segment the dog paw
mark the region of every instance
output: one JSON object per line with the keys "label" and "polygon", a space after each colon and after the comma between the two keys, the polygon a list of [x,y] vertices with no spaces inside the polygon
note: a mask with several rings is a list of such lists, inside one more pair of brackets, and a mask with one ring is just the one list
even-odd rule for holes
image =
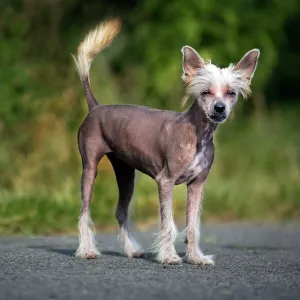
{"label": "dog paw", "polygon": [[182,263],[182,259],[177,255],[171,255],[173,256],[166,257],[163,259],[159,261],[164,264],[174,265],[178,265]]}
{"label": "dog paw", "polygon": [[94,259],[98,257],[99,257],[99,252],[95,252],[97,251],[93,252],[90,252],[85,254],[85,258],[88,259]]}
{"label": "dog paw", "polygon": [[128,258],[138,258],[143,257],[145,253],[143,252],[145,251],[139,250],[135,251],[134,251],[129,254],[127,254]]}
{"label": "dog paw", "polygon": [[130,243],[126,243],[124,247],[124,252],[127,256],[129,258],[138,258],[143,256],[144,254],[144,252],[142,248],[136,243],[134,244]]}
{"label": "dog paw", "polygon": [[186,261],[191,264],[200,265],[214,265],[213,255],[199,256],[193,256],[187,255],[186,257]]}
{"label": "dog paw", "polygon": [[94,259],[100,256],[100,253],[96,250],[92,250],[94,251],[79,251],[76,253],[76,257],[78,257],[84,259]]}

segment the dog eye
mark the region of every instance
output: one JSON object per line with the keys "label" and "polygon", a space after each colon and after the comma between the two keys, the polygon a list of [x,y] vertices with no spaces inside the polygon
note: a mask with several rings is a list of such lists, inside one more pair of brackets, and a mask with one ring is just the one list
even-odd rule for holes
{"label": "dog eye", "polygon": [[229,95],[233,95],[231,96],[235,95],[235,92],[228,90],[227,93]]}
{"label": "dog eye", "polygon": [[210,91],[209,90],[205,90],[201,92],[201,95],[209,95],[210,93]]}

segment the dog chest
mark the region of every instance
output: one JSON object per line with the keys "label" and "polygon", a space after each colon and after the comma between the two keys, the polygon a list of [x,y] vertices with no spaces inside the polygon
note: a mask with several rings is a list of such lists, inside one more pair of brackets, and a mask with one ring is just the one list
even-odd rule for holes
{"label": "dog chest", "polygon": [[206,157],[205,158],[205,153],[206,147],[202,147],[201,151],[197,153],[192,161],[188,167],[182,175],[180,176],[179,181],[180,183],[187,182],[188,182],[195,178],[195,177],[209,166],[209,163]]}

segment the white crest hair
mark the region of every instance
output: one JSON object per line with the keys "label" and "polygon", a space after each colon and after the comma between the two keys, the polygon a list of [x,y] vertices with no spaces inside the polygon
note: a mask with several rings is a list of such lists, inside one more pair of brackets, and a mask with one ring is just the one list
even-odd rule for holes
{"label": "white crest hair", "polygon": [[208,61],[205,64],[203,68],[200,68],[195,71],[195,75],[187,79],[186,76],[182,75],[183,80],[186,80],[186,94],[183,100],[182,107],[184,105],[189,95],[196,97],[200,95],[201,91],[208,89],[213,85],[224,85],[236,91],[236,93],[241,94],[244,99],[251,94],[250,80],[247,77],[243,70],[234,70],[235,65],[231,64],[226,68],[220,68]]}
{"label": "white crest hair", "polygon": [[205,62],[204,67],[196,70],[194,76],[188,77],[183,73],[181,78],[186,82],[186,92],[184,97],[181,103],[181,107],[184,107],[190,95],[197,98],[203,90],[207,90],[213,85],[226,85],[231,88],[235,90],[237,94],[241,94],[244,99],[248,97],[251,93],[251,86],[250,88],[251,78],[246,77],[247,76],[243,70],[234,70],[235,66],[234,64],[230,64],[227,68],[220,68],[213,64],[209,61]]}

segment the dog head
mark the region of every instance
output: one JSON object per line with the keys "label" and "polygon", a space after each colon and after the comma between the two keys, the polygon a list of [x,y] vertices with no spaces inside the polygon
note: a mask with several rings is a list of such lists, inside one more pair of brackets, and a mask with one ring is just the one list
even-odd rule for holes
{"label": "dog head", "polygon": [[187,45],[182,48],[183,58],[183,73],[182,77],[186,84],[187,94],[196,98],[199,104],[203,109],[208,119],[215,123],[220,123],[226,120],[236,103],[239,95],[242,95],[245,99],[251,92],[250,84],[257,66],[258,59],[260,53],[258,49],[254,49],[245,54],[245,56],[241,59],[237,65],[230,64],[228,68],[219,68],[210,62],[205,62],[195,50]]}

